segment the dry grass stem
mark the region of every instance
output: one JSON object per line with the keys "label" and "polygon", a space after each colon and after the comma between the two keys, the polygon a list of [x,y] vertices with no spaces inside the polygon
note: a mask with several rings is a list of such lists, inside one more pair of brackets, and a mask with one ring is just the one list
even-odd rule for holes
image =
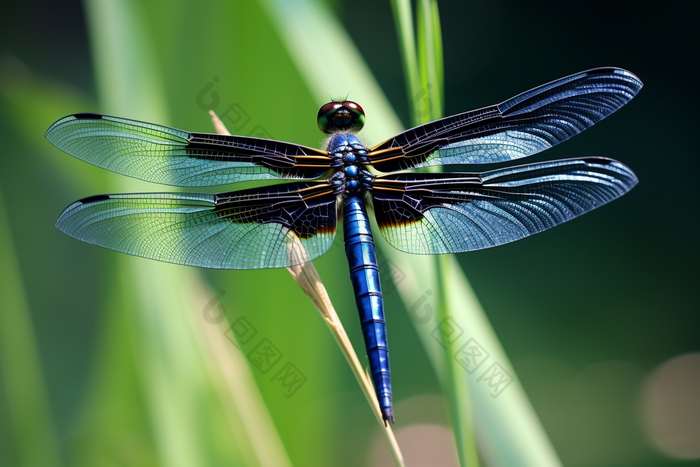
{"label": "dry grass stem", "polygon": [[[382,417],[378,401],[371,380],[365,372],[354,350],[316,269],[311,260],[306,262],[287,268],[294,279],[321,314],[352,370],[378,422],[382,426],[382,431],[390,450],[396,466],[405,466],[404,460],[390,424],[386,424]],[[308,258],[308,253],[297,237],[293,237],[288,246],[290,258]],[[230,135],[229,131],[213,110],[209,110],[213,126],[218,134]]]}

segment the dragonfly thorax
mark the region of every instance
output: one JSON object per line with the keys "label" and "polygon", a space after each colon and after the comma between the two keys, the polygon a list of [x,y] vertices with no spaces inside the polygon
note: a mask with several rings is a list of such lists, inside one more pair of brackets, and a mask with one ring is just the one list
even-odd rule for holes
{"label": "dragonfly thorax", "polygon": [[354,134],[346,133],[333,135],[329,141],[328,146],[328,152],[333,161],[331,165],[339,170],[330,179],[335,188],[336,193],[352,193],[357,191],[361,188],[367,188],[375,176],[363,168],[369,163],[368,154],[368,150],[358,139]]}

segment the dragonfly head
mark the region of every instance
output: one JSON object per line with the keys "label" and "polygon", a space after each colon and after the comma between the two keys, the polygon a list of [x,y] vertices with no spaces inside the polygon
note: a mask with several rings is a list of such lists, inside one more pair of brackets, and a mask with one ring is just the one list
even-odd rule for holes
{"label": "dragonfly head", "polygon": [[332,134],[341,131],[358,132],[364,125],[365,119],[365,115],[361,106],[353,101],[346,101],[340,102],[331,102],[324,105],[320,108],[317,119],[319,128],[326,134]]}

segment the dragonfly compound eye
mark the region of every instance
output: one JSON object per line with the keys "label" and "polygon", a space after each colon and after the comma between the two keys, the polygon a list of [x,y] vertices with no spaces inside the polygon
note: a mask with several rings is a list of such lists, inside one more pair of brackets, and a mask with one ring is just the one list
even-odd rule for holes
{"label": "dragonfly compound eye", "polygon": [[357,104],[351,101],[346,101],[342,102],[334,102],[328,103],[321,107],[318,114],[317,120],[319,128],[326,134],[331,134],[340,131],[349,131],[354,132],[358,131],[364,126],[365,118],[363,109]]}

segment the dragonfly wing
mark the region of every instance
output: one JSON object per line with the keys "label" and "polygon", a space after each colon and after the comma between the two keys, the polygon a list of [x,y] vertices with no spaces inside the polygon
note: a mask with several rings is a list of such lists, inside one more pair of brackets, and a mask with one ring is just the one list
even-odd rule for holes
{"label": "dragonfly wing", "polygon": [[600,157],[588,157],[518,166],[477,173],[400,174],[377,177],[372,190],[373,206],[380,231],[386,240],[397,249],[413,254],[437,254],[463,252],[491,247],[514,241],[547,229],[576,217],[623,195],[636,185],[637,180],[633,172],[620,162]]}
{"label": "dragonfly wing", "polygon": [[228,269],[253,269],[287,267],[309,261],[320,256],[330,248],[336,231],[336,197],[327,183],[292,183],[268,187],[217,194],[182,193],[119,194],[93,196],[73,203],[60,216],[56,225],[63,232],[83,241],[121,252],[152,259],[191,266]]}
{"label": "dragonfly wing", "polygon": [[617,110],[632,99],[642,87],[642,82],[633,74],[620,68],[597,68],[565,77],[522,93],[500,104],[444,118],[403,132],[373,148],[369,156],[375,168],[383,172],[391,172],[406,169],[449,164],[482,164],[508,161],[528,156],[545,150],[585,130]]}
{"label": "dragonfly wing", "polygon": [[46,134],[47,139],[58,148],[79,159],[117,173],[152,182],[177,186],[214,186],[242,181],[280,178],[297,179],[316,179],[330,168],[331,161],[326,152],[285,142],[249,137],[189,132],[154,124],[98,114],[76,114],[60,119],[49,128]]}

